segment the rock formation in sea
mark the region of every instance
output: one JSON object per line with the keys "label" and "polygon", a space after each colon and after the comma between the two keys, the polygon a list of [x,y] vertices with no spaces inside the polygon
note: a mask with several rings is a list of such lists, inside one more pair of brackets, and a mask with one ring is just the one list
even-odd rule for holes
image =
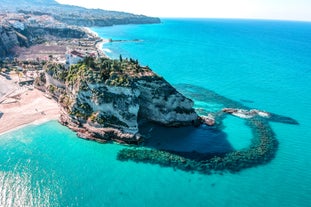
{"label": "rock formation in sea", "polygon": [[[106,58],[94,59],[88,56],[84,61],[72,66],[67,70],[61,65],[51,65],[47,68],[45,76],[41,76],[41,79],[36,81],[37,85],[45,86],[50,93],[58,100],[62,108],[62,113],[59,122],[78,132],[79,137],[101,141],[107,141],[112,140],[127,143],[139,143],[142,139],[139,133],[139,126],[141,123],[150,122],[173,127],[198,124],[199,120],[198,116],[193,108],[193,101],[187,98],[180,93],[161,77],[154,73],[147,67],[140,66],[137,61],[131,60],[113,60]],[[60,84],[55,84],[56,79]],[[47,80],[55,80],[52,82]]]}
{"label": "rock formation in sea", "polygon": [[183,84],[177,87],[183,94],[198,101],[202,101],[212,104],[216,104],[227,107],[216,111],[200,111],[207,116],[201,116],[201,118],[208,126],[212,121],[214,125],[211,129],[216,131],[222,131],[222,123],[228,114],[232,114],[245,120],[245,125],[251,129],[252,135],[250,146],[239,150],[231,150],[219,152],[201,152],[193,150],[189,151],[176,149],[176,150],[161,148],[161,146],[156,148],[139,148],[135,147],[122,149],[118,154],[118,159],[122,161],[131,161],[158,164],[162,166],[167,166],[186,171],[198,172],[206,174],[219,173],[226,171],[234,173],[242,170],[248,168],[269,163],[275,156],[278,149],[278,142],[269,122],[275,122],[298,125],[299,123],[293,118],[275,114],[274,113],[251,109],[236,101],[227,98],[207,89],[188,84]]}

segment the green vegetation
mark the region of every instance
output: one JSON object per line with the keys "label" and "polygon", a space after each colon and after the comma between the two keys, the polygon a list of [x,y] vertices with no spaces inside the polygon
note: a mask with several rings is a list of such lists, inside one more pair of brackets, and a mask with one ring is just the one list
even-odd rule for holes
{"label": "green vegetation", "polygon": [[[58,98],[59,102],[71,116],[86,121],[96,122],[107,127],[114,127],[119,126],[128,127],[127,124],[121,121],[116,117],[110,114],[106,114],[102,112],[94,111],[93,110],[92,106],[86,103],[84,99],[91,99],[98,104],[111,103],[122,110],[127,110],[128,106],[128,99],[125,95],[119,94],[117,95],[111,92],[109,92],[106,86],[135,87],[135,81],[140,80],[150,81],[163,79],[155,74],[147,67],[140,66],[137,60],[123,58],[121,56],[116,60],[105,58],[100,58],[96,59],[92,57],[87,57],[83,60],[67,69],[63,65],[55,63],[47,63],[44,67],[46,73],[55,79],[66,85],[66,88],[58,88],[58,86],[48,86],[47,89],[51,94]],[[82,96],[70,97],[68,91],[73,89]],[[125,112],[122,117],[133,118]],[[42,82],[46,82],[44,79]],[[95,88],[91,87],[95,85]]]}
{"label": "green vegetation", "polygon": [[69,96],[65,94],[61,94],[59,97],[59,102],[66,111],[70,111],[69,110],[73,102],[72,98],[71,100]]}
{"label": "green vegetation", "polygon": [[82,104],[78,99],[77,101],[74,105],[70,113],[70,114],[79,118],[82,118],[86,120],[92,115],[93,111],[90,105],[89,104],[84,102]]}
{"label": "green vegetation", "polygon": [[[98,115],[97,115],[95,119],[97,123],[98,123],[105,126],[109,127],[122,126],[127,127],[129,126],[125,123],[121,121],[116,117],[112,115],[104,114],[105,115],[102,114]],[[92,117],[93,116],[89,117],[92,118]]]}
{"label": "green vegetation", "polygon": [[44,68],[47,73],[52,77],[59,80],[64,82],[66,77],[66,73],[64,65],[55,63],[48,62],[50,63],[45,64],[43,68]]}
{"label": "green vegetation", "polygon": [[133,83],[138,79],[151,80],[156,79],[160,79],[160,77],[153,73],[148,67],[144,67],[140,66],[137,60],[128,59],[124,59],[120,56],[119,60],[112,60],[107,58],[103,58],[95,59],[91,57],[87,57],[82,61],[77,64],[73,65],[66,71],[63,66],[59,64],[47,64],[46,69],[47,73],[56,79],[66,83],[68,85],[75,85],[79,82],[80,89],[85,90],[86,85],[81,83],[89,83],[93,84],[98,83],[104,83],[111,86],[116,86],[131,87]]}
{"label": "green vegetation", "polygon": [[47,90],[48,88],[48,91],[52,94],[54,94],[56,89],[58,89],[56,87],[52,85],[48,85]]}

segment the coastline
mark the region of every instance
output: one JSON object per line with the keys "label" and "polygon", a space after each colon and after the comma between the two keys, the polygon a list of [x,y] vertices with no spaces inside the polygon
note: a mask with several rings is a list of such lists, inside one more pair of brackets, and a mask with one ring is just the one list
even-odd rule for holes
{"label": "coastline", "polygon": [[13,126],[15,127],[2,132],[0,132],[0,136],[4,135],[8,133],[13,132],[17,130],[21,129],[27,126],[34,125],[40,125],[46,123],[50,121],[57,121],[58,119],[59,118],[54,118],[50,119],[46,118],[48,119],[42,119],[36,120],[32,122],[27,123],[17,126]]}
{"label": "coastline", "polygon": [[27,90],[21,94],[19,98],[12,102],[8,103],[4,103],[0,104],[0,110],[3,114],[0,120],[0,136],[4,134],[21,128],[31,124],[41,124],[53,120],[57,120],[60,114],[58,105],[55,101],[44,96],[44,93],[36,89],[31,90]]}
{"label": "coastline", "polygon": [[105,39],[101,38],[101,41],[96,42],[95,44],[95,48],[97,49],[99,56],[103,56],[109,58],[107,54],[104,52],[103,45],[108,42],[108,39]]}
{"label": "coastline", "polygon": [[[57,103],[53,100],[46,97],[43,92],[36,89],[22,89],[14,82],[17,82],[17,77],[13,77],[14,80],[8,81],[1,77],[1,85],[5,84],[8,88],[2,92],[0,107],[0,136],[4,134],[24,127],[28,125],[35,124],[41,124],[53,120],[58,120],[60,113],[60,109]],[[101,38],[98,34],[87,27],[83,27],[84,31],[93,39],[94,43],[94,50],[95,48],[99,56],[101,56],[109,58],[105,53],[102,46],[110,40]],[[4,97],[4,95],[10,91],[14,91],[14,94],[18,93],[18,96],[13,98],[9,97]],[[16,90],[11,90],[14,88]]]}
{"label": "coastline", "polygon": [[97,34],[99,33],[97,33],[88,27],[81,27],[88,35],[96,39],[99,39],[95,41],[94,45],[97,50],[97,51],[100,57],[101,56],[108,57],[104,52],[103,47],[104,44],[110,41],[107,39],[102,38]]}
{"label": "coastline", "polygon": [[94,37],[95,37],[101,40],[102,41],[97,41],[95,44],[95,46],[101,57],[102,56],[103,56],[107,58],[111,59],[105,51],[103,47],[106,43],[110,42],[109,39],[100,37],[98,33],[92,30],[91,28],[87,27],[83,27],[83,28],[86,32]]}

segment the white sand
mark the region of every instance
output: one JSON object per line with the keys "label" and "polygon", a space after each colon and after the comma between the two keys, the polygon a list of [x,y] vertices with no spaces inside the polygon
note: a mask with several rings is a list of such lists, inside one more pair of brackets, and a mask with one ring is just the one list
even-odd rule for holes
{"label": "white sand", "polygon": [[17,98],[17,102],[0,104],[0,110],[3,114],[0,120],[0,135],[4,133],[18,128],[25,125],[30,124],[42,123],[50,120],[54,120],[58,119],[59,115],[59,109],[58,105],[55,101],[44,96],[44,93],[35,89],[33,90],[29,90],[22,93],[19,100]]}
{"label": "white sand", "polygon": [[17,88],[18,87],[14,84],[12,84],[12,80],[8,80],[4,78],[4,77],[0,75],[0,98],[9,92]]}

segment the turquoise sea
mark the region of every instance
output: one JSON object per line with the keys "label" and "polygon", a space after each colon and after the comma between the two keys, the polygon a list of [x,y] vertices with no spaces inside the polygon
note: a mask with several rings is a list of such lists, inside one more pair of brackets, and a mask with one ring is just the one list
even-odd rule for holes
{"label": "turquoise sea", "polygon": [[[116,159],[118,152],[127,147],[115,144],[104,144],[78,139],[75,133],[53,121],[40,125],[33,125],[0,136],[0,206],[162,206],[235,206],[240,207],[283,206],[304,207],[310,206],[311,186],[311,48],[311,23],[302,22],[210,19],[163,19],[161,24],[116,26],[101,28],[91,28],[102,37],[125,41],[118,41],[105,44],[104,49],[107,55],[113,58],[128,57],[139,60],[141,64],[150,66],[155,72],[162,76],[179,90],[194,99],[196,109],[214,111],[221,109],[221,104],[211,103],[204,95],[210,90],[232,100],[240,102],[248,107],[260,109],[295,119],[300,125],[292,125],[275,122],[269,122],[279,143],[275,158],[267,164],[244,170],[233,174],[227,172],[209,175],[187,172],[157,165],[131,162],[121,162]],[[244,120],[231,116],[224,118],[222,136],[216,135],[207,129],[208,140],[199,145],[204,138],[203,132],[189,132],[184,136],[194,137],[192,144],[213,150],[222,148],[243,149],[250,144],[251,130],[244,124]],[[167,144],[177,143],[175,133],[168,133],[167,139],[174,140]],[[158,133],[163,142],[163,134]]]}

